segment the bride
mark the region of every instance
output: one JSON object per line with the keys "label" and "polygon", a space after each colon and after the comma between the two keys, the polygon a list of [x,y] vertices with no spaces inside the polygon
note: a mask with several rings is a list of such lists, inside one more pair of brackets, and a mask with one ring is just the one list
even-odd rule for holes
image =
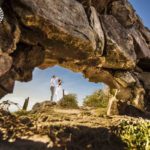
{"label": "bride", "polygon": [[60,79],[58,79],[58,84],[57,84],[55,93],[56,95],[56,102],[57,102],[61,99],[63,98],[63,93],[62,80]]}

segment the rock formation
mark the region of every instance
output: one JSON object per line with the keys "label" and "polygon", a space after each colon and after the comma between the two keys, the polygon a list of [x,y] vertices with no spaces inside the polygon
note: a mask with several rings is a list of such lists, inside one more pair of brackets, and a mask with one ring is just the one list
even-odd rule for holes
{"label": "rock formation", "polygon": [[150,30],[144,26],[141,20],[131,5],[127,0],[46,0],[18,0],[2,0],[0,4],[4,12],[4,20],[0,24],[0,98],[13,91],[14,83],[15,80],[22,81],[28,81],[32,79],[32,72],[35,67],[45,68],[57,65],[63,66],[76,72],[82,72],[91,82],[104,82],[114,89],[119,89],[116,98],[117,106],[114,108],[119,110],[118,113],[123,112],[122,108],[120,103],[129,103],[143,110],[150,110],[150,38]]}

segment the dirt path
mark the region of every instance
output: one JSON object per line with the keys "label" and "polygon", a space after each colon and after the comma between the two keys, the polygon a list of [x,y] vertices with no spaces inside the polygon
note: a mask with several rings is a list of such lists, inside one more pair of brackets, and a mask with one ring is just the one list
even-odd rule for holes
{"label": "dirt path", "polygon": [[[5,150],[15,150],[19,149],[20,150],[123,150],[124,145],[120,139],[113,134],[110,130],[112,126],[116,126],[123,120],[127,120],[132,118],[125,116],[116,116],[110,117],[106,116],[100,117],[96,114],[94,110],[84,109],[61,109],[53,107],[42,110],[37,111],[39,112],[18,113],[17,115],[13,115],[5,112],[0,112],[0,138],[1,140],[0,149]],[[8,141],[12,142],[14,143],[8,143]]]}

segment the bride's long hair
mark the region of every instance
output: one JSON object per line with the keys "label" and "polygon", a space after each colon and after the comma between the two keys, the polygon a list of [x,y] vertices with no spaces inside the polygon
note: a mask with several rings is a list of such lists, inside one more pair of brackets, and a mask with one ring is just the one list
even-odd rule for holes
{"label": "bride's long hair", "polygon": [[58,86],[62,85],[62,80],[60,79],[58,79]]}

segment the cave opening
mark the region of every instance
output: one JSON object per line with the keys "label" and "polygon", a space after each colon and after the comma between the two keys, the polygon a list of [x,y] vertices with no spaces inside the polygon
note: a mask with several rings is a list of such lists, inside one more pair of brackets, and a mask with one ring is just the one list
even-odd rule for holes
{"label": "cave opening", "polygon": [[[13,93],[5,95],[1,100],[4,101],[9,100],[19,105],[19,107],[22,107],[26,98],[29,97],[29,101],[28,110],[31,110],[33,106],[37,103],[40,103],[46,101],[50,101],[50,95],[51,97],[50,88],[50,80],[53,75],[55,75],[62,80],[62,86],[65,93],[65,95],[74,94],[76,95],[78,104],[79,106],[83,106],[83,105],[85,98],[100,90],[104,90],[109,89],[107,85],[101,82],[99,83],[94,83],[85,78],[82,73],[76,73],[66,68],[55,65],[56,66],[45,68],[47,69],[41,69],[37,67],[33,70],[32,80],[28,82],[25,82],[15,81],[15,85],[14,88]],[[11,105],[9,109],[11,112],[16,111],[19,109],[15,105]],[[54,98],[54,102],[56,98],[56,96],[55,95]]]}

